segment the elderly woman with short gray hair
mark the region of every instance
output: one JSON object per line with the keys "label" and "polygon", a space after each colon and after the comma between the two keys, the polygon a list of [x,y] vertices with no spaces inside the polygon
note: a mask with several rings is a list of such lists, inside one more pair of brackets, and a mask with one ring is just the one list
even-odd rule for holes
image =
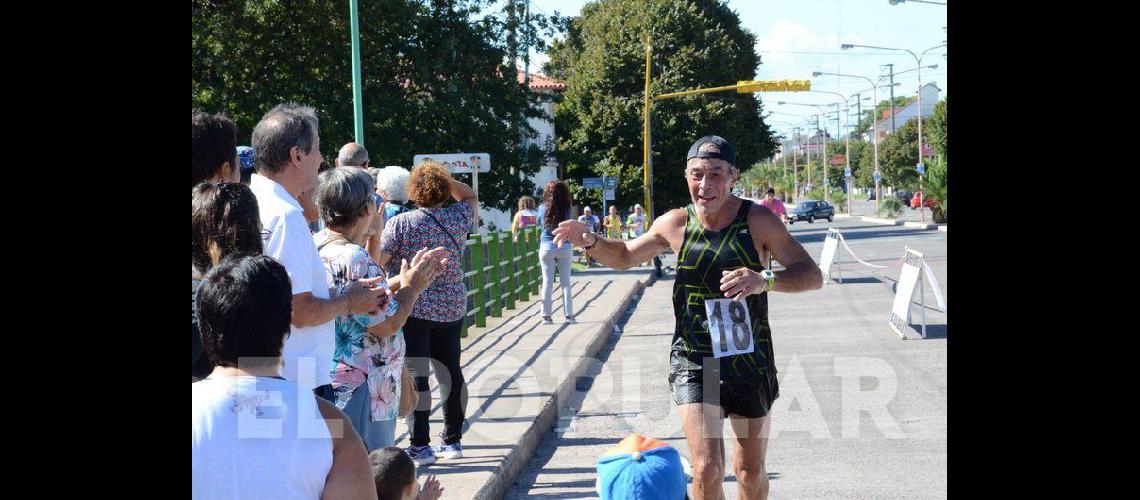
{"label": "elderly woman with short gray hair", "polygon": [[407,185],[411,174],[408,170],[399,166],[389,166],[379,170],[376,176],[377,184],[377,190],[386,200],[384,211],[384,225],[389,220],[399,214],[410,210],[407,206],[409,198],[407,191]]}
{"label": "elderly woman with short gray hair", "polygon": [[[335,404],[345,412],[370,452],[394,444],[395,428],[406,348],[402,330],[414,303],[446,263],[444,248],[429,251],[422,250],[413,256],[410,263],[404,259],[398,276],[388,276],[379,286],[388,287],[394,294],[386,309],[374,315],[360,314],[339,315],[335,319],[335,348],[331,373]],[[325,228],[313,235],[326,270],[328,285],[332,288],[342,288],[362,278],[384,277],[383,271],[362,246],[370,233],[379,232],[373,178],[360,167],[340,167],[321,174],[314,196]]]}

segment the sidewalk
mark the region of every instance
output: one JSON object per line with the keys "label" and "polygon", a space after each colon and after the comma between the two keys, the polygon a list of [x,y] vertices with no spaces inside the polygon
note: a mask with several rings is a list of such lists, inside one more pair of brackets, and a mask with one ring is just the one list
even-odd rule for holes
{"label": "sidewalk", "polygon": [[[577,379],[595,363],[594,356],[605,342],[632,300],[651,280],[652,268],[639,267],[624,272],[597,268],[573,274],[572,285],[576,324],[565,324],[561,312],[561,289],[555,285],[554,325],[541,324],[541,294],[516,305],[516,310],[503,310],[503,317],[489,319],[485,328],[472,327],[462,343],[461,363],[468,386],[467,421],[463,441],[464,458],[440,461],[417,470],[417,478],[435,473],[444,488],[446,498],[500,498],[533,456],[537,445],[553,427],[559,411],[576,387]],[[432,375],[432,445],[441,444],[437,435],[443,431],[441,400],[438,385]],[[398,422],[396,446],[408,446],[408,427]]]}

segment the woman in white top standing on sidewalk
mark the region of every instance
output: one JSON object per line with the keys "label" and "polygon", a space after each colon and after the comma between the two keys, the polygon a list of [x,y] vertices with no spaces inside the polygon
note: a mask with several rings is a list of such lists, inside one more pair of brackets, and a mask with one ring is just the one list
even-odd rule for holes
{"label": "woman in white top standing on sidewalk", "polygon": [[563,293],[564,311],[567,323],[574,323],[574,315],[572,306],[571,267],[573,256],[571,245],[567,242],[559,246],[554,245],[552,232],[563,221],[571,219],[571,195],[568,186],[562,180],[552,180],[544,187],[543,202],[538,211],[538,220],[542,228],[540,239],[539,256],[542,266],[543,299],[542,313],[544,322],[548,324],[552,323],[552,300],[554,273],[557,268],[561,288]]}
{"label": "woman in white top standing on sidewalk", "polygon": [[269,256],[230,254],[205,275],[196,298],[203,348],[214,369],[208,377],[192,384],[192,499],[222,499],[269,498],[276,500],[334,498],[378,498],[364,446],[342,410],[293,381],[284,380],[280,372],[285,337],[289,334],[292,309],[292,286],[284,267]]}

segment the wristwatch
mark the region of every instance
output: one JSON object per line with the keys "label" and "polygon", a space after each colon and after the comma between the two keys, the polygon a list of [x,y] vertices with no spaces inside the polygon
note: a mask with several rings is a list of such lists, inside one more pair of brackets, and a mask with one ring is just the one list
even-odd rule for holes
{"label": "wristwatch", "polygon": [[774,286],[775,276],[774,272],[770,270],[766,269],[760,272],[760,276],[765,280],[765,286],[763,291],[767,292],[771,291]]}

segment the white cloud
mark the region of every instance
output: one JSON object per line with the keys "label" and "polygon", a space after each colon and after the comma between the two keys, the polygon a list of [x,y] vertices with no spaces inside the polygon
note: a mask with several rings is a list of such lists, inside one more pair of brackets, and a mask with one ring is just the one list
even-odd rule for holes
{"label": "white cloud", "polygon": [[810,53],[838,51],[839,42],[834,34],[828,35],[818,34],[802,24],[785,20],[775,24],[771,30],[757,41],[756,48],[760,54],[762,63],[758,69],[757,79],[810,79],[811,72],[822,68],[829,58],[825,56]]}

